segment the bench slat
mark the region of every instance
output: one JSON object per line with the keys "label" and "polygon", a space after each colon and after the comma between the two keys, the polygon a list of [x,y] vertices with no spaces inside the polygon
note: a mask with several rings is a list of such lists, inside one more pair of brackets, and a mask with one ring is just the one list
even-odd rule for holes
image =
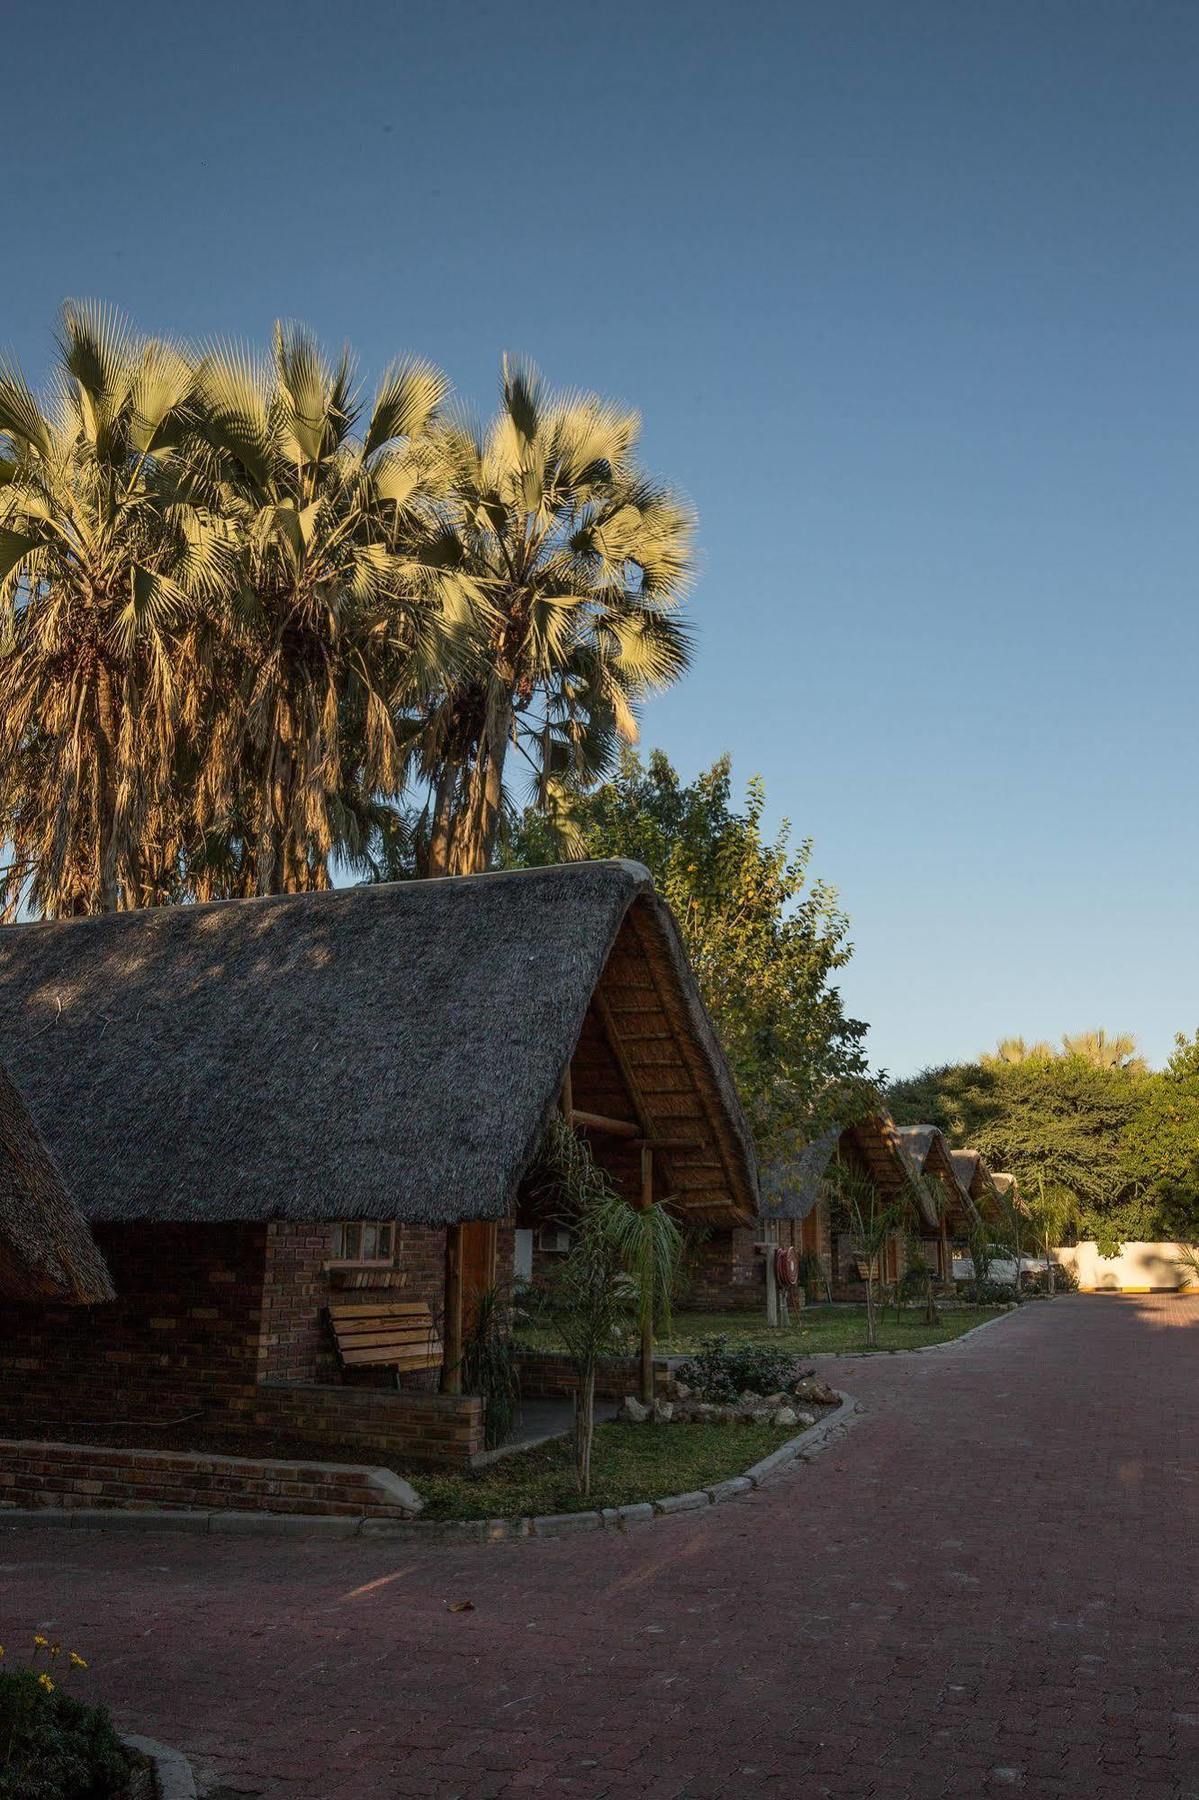
{"label": "bench slat", "polygon": [[342,1363],[347,1366],[384,1365],[402,1369],[434,1368],[443,1358],[443,1347],[435,1329],[430,1306],[422,1302],[372,1301],[330,1304],[327,1310]]}

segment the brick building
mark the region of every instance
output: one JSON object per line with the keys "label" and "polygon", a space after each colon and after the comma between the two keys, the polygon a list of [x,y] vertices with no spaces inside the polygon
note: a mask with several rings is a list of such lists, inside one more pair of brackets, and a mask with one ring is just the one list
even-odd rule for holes
{"label": "brick building", "polygon": [[[511,1276],[517,1232],[543,1229],[521,1186],[552,1112],[561,1107],[633,1202],[652,1197],[715,1230],[746,1226],[758,1208],[757,1177],[749,1131],[670,915],[640,865],[612,862],[10,926],[0,930],[0,1047],[108,1265],[115,1294],[99,1306],[72,1310],[48,1297],[0,1313],[0,1431],[46,1437],[86,1425],[91,1443],[107,1421],[127,1429],[190,1418],[252,1439],[263,1432],[432,1460],[470,1461],[482,1448],[482,1403],[461,1390],[461,1344],[480,1294]],[[394,1300],[428,1321],[427,1352],[397,1368],[348,1351],[331,1327],[331,1308],[375,1309]]]}

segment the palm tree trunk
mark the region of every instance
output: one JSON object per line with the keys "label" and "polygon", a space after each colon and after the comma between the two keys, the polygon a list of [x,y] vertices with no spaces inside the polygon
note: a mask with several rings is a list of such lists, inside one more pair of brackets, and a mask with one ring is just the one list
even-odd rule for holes
{"label": "palm tree trunk", "polygon": [[512,722],[511,703],[503,703],[490,717],[480,739],[476,756],[467,776],[465,805],[454,826],[450,862],[451,872],[462,874],[482,872],[490,867],[494,855],[501,815],[504,768]]}
{"label": "palm tree trunk", "polygon": [[118,732],[117,709],[110,670],[101,655],[96,666],[96,715],[98,746],[97,793],[97,882],[95,910],[104,912],[115,910],[118,902],[115,831],[116,801],[116,763]]}
{"label": "palm tree trunk", "polygon": [[429,877],[444,876],[450,872],[454,818],[453,802],[459,767],[454,760],[448,759],[437,780],[428,846],[425,852],[423,874]]}
{"label": "palm tree trunk", "polygon": [[578,1491],[583,1498],[589,1497],[591,1480],[591,1462],[594,1428],[595,1364],[590,1363],[584,1372],[577,1400],[575,1436],[576,1442],[576,1477]]}

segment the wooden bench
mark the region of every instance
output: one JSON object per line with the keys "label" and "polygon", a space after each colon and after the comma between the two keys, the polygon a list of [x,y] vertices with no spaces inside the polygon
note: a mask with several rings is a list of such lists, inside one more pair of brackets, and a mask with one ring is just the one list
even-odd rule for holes
{"label": "wooden bench", "polygon": [[343,1367],[379,1365],[395,1367],[397,1373],[436,1367],[443,1362],[443,1346],[437,1334],[429,1305],[424,1302],[385,1300],[331,1302],[327,1312]]}

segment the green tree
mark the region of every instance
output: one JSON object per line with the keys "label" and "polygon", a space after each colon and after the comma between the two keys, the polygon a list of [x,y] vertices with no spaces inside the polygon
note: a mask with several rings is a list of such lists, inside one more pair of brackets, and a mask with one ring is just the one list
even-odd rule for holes
{"label": "green tree", "polygon": [[1199,1241],[1199,1032],[1192,1038],[1177,1034],[1174,1051],[1164,1070],[1139,1084],[1137,1105],[1123,1138],[1123,1157],[1129,1177],[1158,1215],[1160,1235],[1188,1243]]}
{"label": "green tree", "polygon": [[866,1308],[866,1348],[877,1348],[877,1339],[882,1261],[888,1241],[904,1224],[906,1208],[904,1204],[885,1200],[873,1180],[857,1175],[836,1162],[831,1171],[833,1184],[832,1213],[834,1230],[840,1228],[848,1231],[865,1270]]}
{"label": "green tree", "polygon": [[[765,797],[761,781],[751,781],[742,808],[732,802],[730,759],[723,757],[691,784],[684,784],[663,752],[654,751],[646,762],[626,751],[613,778],[574,804],[571,825],[588,857],[628,857],[645,864],[678,920],[700,987],[734,1071],[764,1161],[784,1157],[827,1123],[838,1122],[877,1099],[866,1078],[865,1024],[847,1016],[832,977],[849,961],[848,923],[833,889],[819,880],[809,884],[810,842],[791,851],[787,824],[770,840],[762,827]],[[560,854],[555,824],[530,810],[513,830],[503,854],[512,865],[550,862]]]}
{"label": "green tree", "polygon": [[636,740],[638,701],[676,681],[689,664],[688,634],[678,611],[692,571],[692,513],[670,490],[638,467],[638,416],[592,395],[554,394],[531,366],[504,361],[499,414],[482,436],[462,421],[444,424],[435,436],[444,482],[438,553],[444,566],[470,580],[480,596],[469,665],[427,707],[418,740],[419,766],[430,796],[416,832],[419,873],[467,873],[490,867],[508,802],[509,752],[519,755],[537,808],[562,810],[568,796],[610,768],[616,743]]}

